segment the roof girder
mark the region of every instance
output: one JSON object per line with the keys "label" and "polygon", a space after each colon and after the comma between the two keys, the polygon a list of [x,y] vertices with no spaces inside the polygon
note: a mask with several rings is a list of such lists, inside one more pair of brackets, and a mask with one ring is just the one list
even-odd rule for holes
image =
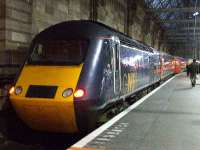
{"label": "roof girder", "polygon": [[192,13],[198,11],[200,11],[200,7],[195,7],[197,8],[193,7],[185,7],[177,8],[179,7],[175,8],[160,8],[148,9],[145,11],[150,12],[159,13],[172,12],[172,13],[179,12],[188,12]]}

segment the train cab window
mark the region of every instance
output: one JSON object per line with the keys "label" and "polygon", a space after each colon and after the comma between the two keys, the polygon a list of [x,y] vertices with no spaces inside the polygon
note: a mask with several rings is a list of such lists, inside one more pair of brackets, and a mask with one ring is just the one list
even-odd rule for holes
{"label": "train cab window", "polygon": [[33,51],[29,59],[28,60],[28,64],[44,64],[49,65],[53,64],[58,65],[77,65],[83,62],[87,52],[88,46],[88,41],[86,40],[57,40],[53,41],[48,41],[37,43],[34,46]]}

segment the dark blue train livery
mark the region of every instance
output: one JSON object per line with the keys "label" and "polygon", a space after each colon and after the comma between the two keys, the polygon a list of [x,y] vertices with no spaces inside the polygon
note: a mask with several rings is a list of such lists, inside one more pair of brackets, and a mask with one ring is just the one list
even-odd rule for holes
{"label": "dark blue train livery", "polygon": [[164,78],[174,73],[173,61],[174,57],[165,53],[161,53],[150,47],[138,41],[132,39],[101,23],[90,21],[70,21],[57,24],[46,29],[37,35],[34,39],[30,47],[30,51],[28,56],[17,79],[16,83],[11,92],[10,99],[14,108],[21,119],[30,127],[34,129],[43,131],[72,133],[74,132],[87,131],[93,128],[103,113],[115,107],[119,103],[123,103],[129,99],[137,92],[158,83]]}

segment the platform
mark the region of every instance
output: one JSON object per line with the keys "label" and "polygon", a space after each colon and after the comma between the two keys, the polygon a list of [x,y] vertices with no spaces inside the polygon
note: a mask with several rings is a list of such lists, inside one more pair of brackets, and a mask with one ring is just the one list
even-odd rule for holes
{"label": "platform", "polygon": [[[90,134],[83,139],[72,146],[74,148],[68,148],[71,149],[78,148],[110,150],[190,150],[200,150],[200,82],[200,77],[197,81],[197,85],[193,88],[191,87],[189,78],[187,78],[185,73],[176,76],[163,86],[144,98],[134,106],[125,110],[130,113],[122,112],[121,114],[118,114],[122,116],[114,118],[107,123],[102,126],[104,126]],[[123,113],[127,114],[123,117]],[[112,126],[108,124],[113,124]],[[119,120],[116,122],[114,121]]]}

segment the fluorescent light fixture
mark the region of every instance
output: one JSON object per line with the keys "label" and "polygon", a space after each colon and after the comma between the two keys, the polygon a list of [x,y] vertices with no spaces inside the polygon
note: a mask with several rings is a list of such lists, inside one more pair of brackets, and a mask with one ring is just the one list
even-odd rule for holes
{"label": "fluorescent light fixture", "polygon": [[194,14],[193,12],[193,16],[195,16],[199,15],[199,12],[195,12]]}

